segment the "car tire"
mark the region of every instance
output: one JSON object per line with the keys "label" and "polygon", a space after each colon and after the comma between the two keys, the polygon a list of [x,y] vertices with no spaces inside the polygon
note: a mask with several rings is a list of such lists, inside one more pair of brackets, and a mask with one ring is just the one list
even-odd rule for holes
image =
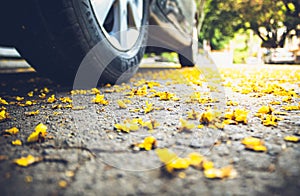
{"label": "car tire", "polygon": [[182,67],[194,67],[196,64],[198,52],[198,42],[197,29],[195,26],[193,29],[192,40],[191,45],[183,49],[178,55],[179,59],[179,63],[180,63]]}
{"label": "car tire", "polygon": [[[140,62],[144,54],[147,37],[147,28],[143,28],[148,22],[148,0],[140,0],[136,1],[130,0],[126,1],[118,0],[113,4],[104,13],[101,6],[95,5],[89,0],[53,0],[49,1],[39,0],[27,0],[25,5],[22,22],[22,30],[20,34],[21,38],[16,47],[22,56],[40,73],[64,84],[73,84],[78,68],[87,54],[99,43],[102,42],[100,53],[104,51],[116,57],[107,66],[103,67],[104,70],[99,79],[100,83],[109,83],[124,82],[130,78],[137,70]],[[121,35],[117,35],[117,30],[129,32],[132,28],[139,32],[134,42],[129,47],[127,43],[122,45]],[[127,2],[126,7],[127,13],[122,15],[119,13],[125,13],[125,5],[119,2]],[[139,13],[131,13],[139,9]],[[126,78],[121,76],[126,72]],[[127,22],[125,28],[123,21]],[[128,20],[133,20],[130,25]],[[113,38],[114,42],[107,38]],[[116,14],[120,17],[115,19]],[[119,41],[119,45],[115,45]],[[103,16],[106,12],[106,17]],[[113,2],[108,0],[107,2]]]}

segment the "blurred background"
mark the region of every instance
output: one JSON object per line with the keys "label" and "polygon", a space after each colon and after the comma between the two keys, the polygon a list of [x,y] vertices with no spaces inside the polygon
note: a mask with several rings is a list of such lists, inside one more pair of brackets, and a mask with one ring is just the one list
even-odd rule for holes
{"label": "blurred background", "polygon": [[[300,63],[300,0],[206,0],[204,7],[204,18],[199,37],[200,42],[204,51],[208,51],[214,58],[222,56],[227,59],[228,63],[239,63],[258,64],[263,62],[267,63],[271,63],[268,55],[279,56],[286,59],[277,59],[279,63],[286,61],[288,56],[293,55],[294,63]],[[276,48],[285,48],[276,54],[271,54]]]}

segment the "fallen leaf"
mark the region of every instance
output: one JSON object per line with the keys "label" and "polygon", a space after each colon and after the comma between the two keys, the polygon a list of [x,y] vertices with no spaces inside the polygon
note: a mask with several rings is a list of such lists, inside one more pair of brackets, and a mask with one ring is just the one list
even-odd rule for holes
{"label": "fallen leaf", "polygon": [[67,181],[63,180],[61,180],[58,182],[58,186],[61,188],[66,188],[68,185]]}
{"label": "fallen leaf", "polygon": [[189,131],[196,127],[195,124],[191,123],[190,123],[187,121],[181,118],[180,117],[180,121],[181,125],[179,129],[179,131]]}
{"label": "fallen leaf", "polygon": [[127,108],[126,102],[125,104],[124,101],[120,100],[117,100],[117,105],[118,103],[119,108],[123,109]]}
{"label": "fallen leaf", "polygon": [[11,135],[15,135],[19,133],[19,129],[15,127],[13,127],[11,128],[6,130],[3,132]]}
{"label": "fallen leaf", "polygon": [[96,96],[92,101],[92,102],[97,104],[108,105],[109,102],[108,101],[104,99],[104,95],[96,94]]}
{"label": "fallen leaf", "polygon": [[137,131],[139,128],[138,123],[133,120],[124,120],[124,123],[115,124],[114,126],[117,130],[118,131],[122,131],[128,133],[131,131]]}
{"label": "fallen leaf", "polygon": [[143,106],[144,112],[146,114],[152,111],[153,111],[154,107],[153,109],[153,104],[148,102],[147,100],[145,104],[147,105],[145,106]]}
{"label": "fallen leaf", "polygon": [[13,162],[19,166],[23,167],[27,167],[35,163],[42,161],[42,158],[35,157],[31,155],[26,156],[28,157],[22,157],[18,159],[15,159]]}
{"label": "fallen leaf", "polygon": [[37,111],[25,112],[26,117],[27,116],[31,116],[38,115],[40,111],[39,110],[35,110]]}
{"label": "fallen leaf", "polygon": [[259,152],[266,152],[267,150],[266,146],[265,146],[263,141],[257,138],[251,137],[247,137],[245,138],[241,141],[245,146],[245,148],[251,150]]}
{"label": "fallen leaf", "polygon": [[22,145],[22,141],[18,139],[13,141],[12,140],[12,145],[21,146]]}
{"label": "fallen leaf", "polygon": [[15,101],[20,101],[24,100],[24,97],[17,96],[15,99],[17,100]]}
{"label": "fallen leaf", "polygon": [[143,150],[144,150],[148,151],[156,148],[157,147],[157,143],[156,139],[152,136],[149,136],[143,139],[145,140],[141,143],[133,144],[134,147],[138,147],[138,149]]}
{"label": "fallen leaf", "polygon": [[282,120],[282,118],[280,118],[274,115],[265,115],[262,120],[262,124],[266,126],[274,126],[276,127],[278,123],[278,121]]}
{"label": "fallen leaf", "polygon": [[204,159],[204,157],[198,153],[194,152],[192,154],[191,152],[188,156],[189,161],[190,165],[196,167],[196,168],[200,168],[202,163]]}
{"label": "fallen leaf", "polygon": [[299,138],[295,136],[285,136],[284,139],[285,141],[292,142],[296,143],[300,141],[300,138]]}
{"label": "fallen leaf", "polygon": [[2,98],[0,96],[0,104],[4,105],[8,105],[8,102]]}
{"label": "fallen leaf", "polygon": [[35,92],[31,91],[26,94],[30,97],[33,97],[34,93]]}
{"label": "fallen leaf", "polygon": [[62,103],[72,103],[72,99],[69,97],[61,97],[60,100]]}
{"label": "fallen leaf", "polygon": [[200,123],[205,124],[203,125],[207,125],[209,124],[213,121],[215,117],[211,109],[209,108],[204,112],[202,113],[200,119]]}
{"label": "fallen leaf", "polygon": [[187,118],[191,120],[198,120],[200,116],[200,113],[196,112],[193,108],[192,110],[187,112]]}
{"label": "fallen leaf", "polygon": [[56,99],[54,94],[50,96],[47,100],[48,103],[53,103],[57,100]]}
{"label": "fallen leaf", "polygon": [[47,133],[47,126],[41,123],[39,124],[35,127],[35,131],[31,133],[27,139],[28,144],[29,143],[36,142],[43,142],[45,140]]}

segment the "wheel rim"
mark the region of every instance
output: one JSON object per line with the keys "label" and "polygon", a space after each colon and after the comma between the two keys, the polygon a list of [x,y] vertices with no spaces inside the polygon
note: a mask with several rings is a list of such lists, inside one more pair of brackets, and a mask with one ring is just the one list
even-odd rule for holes
{"label": "wheel rim", "polygon": [[92,0],[90,1],[99,25],[108,41],[116,48],[119,50],[124,51],[130,50],[138,40],[140,33],[140,29],[142,24],[143,14],[143,0]]}

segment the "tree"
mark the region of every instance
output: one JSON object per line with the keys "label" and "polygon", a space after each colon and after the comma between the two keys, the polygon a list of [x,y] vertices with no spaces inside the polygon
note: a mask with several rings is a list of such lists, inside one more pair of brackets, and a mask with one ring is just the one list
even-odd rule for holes
{"label": "tree", "polygon": [[239,14],[239,16],[242,20],[244,25],[243,26],[244,29],[250,29],[254,31],[261,39],[264,47],[270,48],[283,47],[285,42],[286,38],[291,31],[297,29],[297,25],[300,24],[300,0],[244,0],[239,2],[236,8]]}
{"label": "tree", "polygon": [[206,0],[204,7],[204,19],[200,33],[199,37],[200,41],[207,40],[211,43],[211,48],[216,50],[224,48],[233,37],[238,28],[237,28],[240,24],[238,12],[234,9],[235,5],[234,6],[235,0]]}
{"label": "tree", "polygon": [[226,42],[233,37],[235,32],[240,29],[251,29],[261,38],[263,46],[270,48],[283,47],[286,38],[292,30],[297,30],[297,28],[300,23],[300,0],[221,0],[208,0],[206,2],[204,12],[205,18],[200,35],[200,39],[206,39],[210,41],[214,49],[222,48]]}

